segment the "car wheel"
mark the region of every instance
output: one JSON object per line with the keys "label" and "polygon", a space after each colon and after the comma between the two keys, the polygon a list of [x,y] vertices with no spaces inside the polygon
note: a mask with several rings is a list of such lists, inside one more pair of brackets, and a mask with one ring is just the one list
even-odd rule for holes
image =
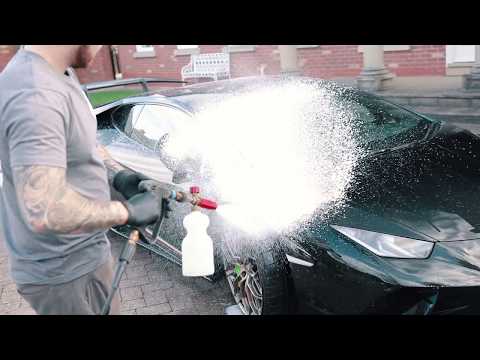
{"label": "car wheel", "polygon": [[245,250],[235,251],[225,243],[223,249],[223,261],[226,278],[235,301],[244,315],[264,315],[285,314],[288,310],[288,292],[286,268],[286,257],[282,251],[274,247],[260,251],[251,252]]}

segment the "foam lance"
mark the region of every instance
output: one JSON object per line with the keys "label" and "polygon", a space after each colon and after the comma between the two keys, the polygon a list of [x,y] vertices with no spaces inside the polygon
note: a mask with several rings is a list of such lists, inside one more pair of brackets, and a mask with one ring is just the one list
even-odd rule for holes
{"label": "foam lance", "polygon": [[197,186],[191,186],[189,192],[180,191],[168,185],[152,180],[144,180],[139,185],[140,191],[151,191],[157,194],[162,200],[162,208],[160,220],[154,225],[152,235],[155,240],[158,236],[163,217],[166,211],[165,201],[172,200],[182,203],[189,203],[193,205],[191,213],[186,216],[183,221],[183,225],[187,232],[187,234],[182,243],[182,271],[184,276],[207,276],[214,273],[214,259],[213,242],[207,232],[209,221],[208,216],[200,212],[200,208],[208,210],[216,210],[217,204],[215,201],[200,197],[200,188]]}
{"label": "foam lance", "polygon": [[188,234],[183,240],[181,248],[182,254],[182,270],[183,276],[207,276],[214,273],[214,257],[213,242],[207,231],[209,223],[209,217],[201,212],[200,213],[199,207],[201,199],[199,195],[200,189],[196,186],[190,188],[190,192],[194,201],[192,201],[193,207],[191,213],[186,216],[183,221],[183,225]]}

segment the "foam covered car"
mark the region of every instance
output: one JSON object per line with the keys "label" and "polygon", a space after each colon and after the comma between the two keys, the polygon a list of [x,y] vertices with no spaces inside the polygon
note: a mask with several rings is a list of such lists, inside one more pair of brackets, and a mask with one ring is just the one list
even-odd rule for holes
{"label": "foam covered car", "polygon": [[[356,164],[353,181],[346,194],[343,210],[326,217],[314,213],[309,224],[291,233],[284,233],[267,248],[256,251],[240,247],[232,248],[215,233],[216,223],[223,221],[211,213],[211,233],[216,245],[216,272],[210,281],[226,276],[234,298],[245,314],[319,313],[326,314],[424,314],[479,313],[480,302],[480,138],[468,131],[430,118],[371,94],[343,87],[338,93],[359,108],[362,115],[356,120],[371,130],[365,140],[366,155]],[[186,187],[189,183],[192,168],[170,163],[161,148],[167,135],[181,124],[183,128],[193,121],[195,112],[220,94],[288,81],[280,76],[217,81],[134,95],[96,108],[99,129],[98,137],[117,161],[156,180]],[[143,242],[143,246],[181,265],[180,243],[185,233],[180,221],[189,210],[172,204],[173,211],[162,227],[159,238]],[[130,230],[116,227],[116,232],[125,236]],[[334,92],[340,86],[329,85]],[[324,85],[321,80],[307,79]]]}

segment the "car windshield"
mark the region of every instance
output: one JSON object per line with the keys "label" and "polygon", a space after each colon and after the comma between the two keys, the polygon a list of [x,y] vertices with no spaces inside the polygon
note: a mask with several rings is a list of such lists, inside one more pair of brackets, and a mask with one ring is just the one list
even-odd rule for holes
{"label": "car windshield", "polygon": [[[337,102],[348,111],[353,131],[360,146],[370,153],[414,143],[426,137],[434,122],[376,96],[349,88],[334,86],[329,86]],[[209,105],[232,93],[222,88],[220,89],[207,89],[203,91],[181,92],[177,91],[171,94],[166,94],[171,99],[194,113]]]}
{"label": "car windshield", "polygon": [[374,96],[363,94],[355,94],[357,95],[343,97],[340,102],[351,112],[354,132],[360,145],[367,150],[371,152],[375,152],[388,148],[393,148],[410,144],[423,139],[434,122],[382,99]]}
{"label": "car windshield", "polygon": [[[423,139],[434,122],[382,99],[368,94],[360,94],[355,92],[347,93],[343,92],[337,99],[342,106],[351,114],[352,127],[355,135],[360,146],[369,152],[376,152],[388,148],[393,148],[413,143]],[[175,97],[174,99],[183,106],[194,112],[202,107],[215,100],[218,101],[218,94],[194,94]]]}

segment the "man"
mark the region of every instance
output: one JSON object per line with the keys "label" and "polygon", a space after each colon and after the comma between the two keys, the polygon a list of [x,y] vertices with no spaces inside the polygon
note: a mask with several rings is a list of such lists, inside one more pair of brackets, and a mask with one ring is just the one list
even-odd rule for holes
{"label": "man", "polygon": [[[4,176],[1,196],[3,201],[2,219],[10,263],[11,275],[20,293],[38,314],[99,314],[108,294],[113,276],[113,263],[109,243],[105,233],[112,226],[126,223],[137,226],[149,224],[158,219],[158,201],[152,193],[137,194],[125,202],[111,201],[105,164],[120,170],[108,157],[104,165],[102,157],[109,154],[96,148],[97,124],[89,103],[77,81],[65,74],[67,68],[85,68],[90,64],[101,47],[97,45],[31,45],[19,50],[0,75],[0,160]],[[119,314],[119,299],[117,295],[112,304],[110,314]]]}

